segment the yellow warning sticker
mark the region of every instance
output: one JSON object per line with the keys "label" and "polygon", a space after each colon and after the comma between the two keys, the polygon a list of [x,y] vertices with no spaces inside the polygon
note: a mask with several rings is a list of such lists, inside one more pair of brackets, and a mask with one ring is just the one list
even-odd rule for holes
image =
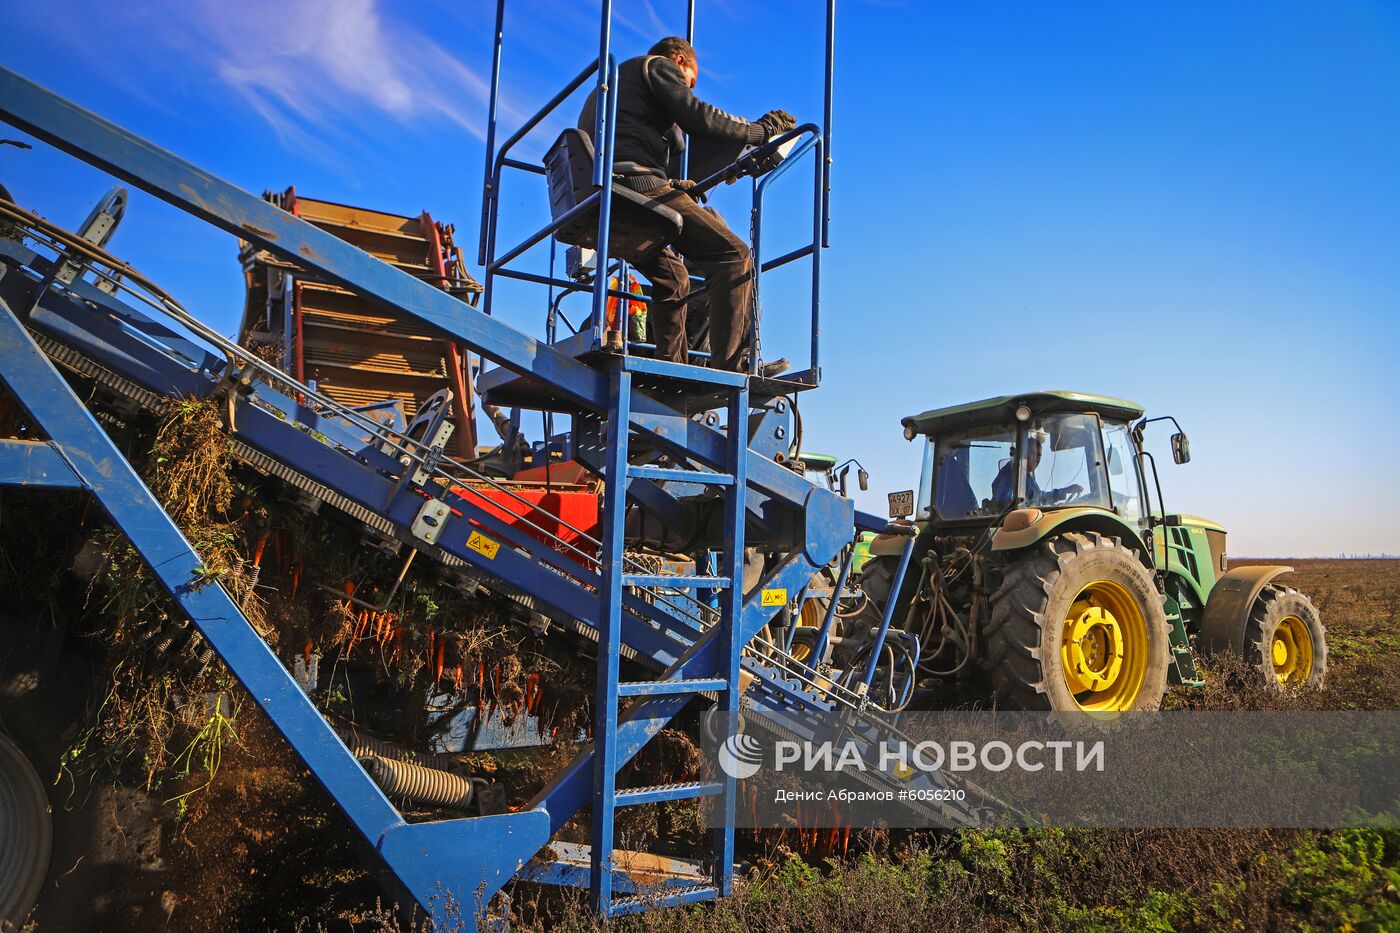
{"label": "yellow warning sticker", "polygon": [[467,547],[489,559],[494,559],[499,551],[500,543],[478,532],[472,532],[467,542]]}
{"label": "yellow warning sticker", "polygon": [[765,607],[778,607],[786,605],[788,601],[788,590],[785,588],[772,588],[762,590],[761,597],[761,605]]}

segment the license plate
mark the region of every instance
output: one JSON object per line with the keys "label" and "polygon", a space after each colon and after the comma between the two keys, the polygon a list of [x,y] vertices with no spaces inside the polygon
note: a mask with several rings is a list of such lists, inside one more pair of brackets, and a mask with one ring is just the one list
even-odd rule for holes
{"label": "license plate", "polygon": [[901,518],[909,516],[913,513],[914,505],[914,492],[910,490],[888,493],[889,518]]}

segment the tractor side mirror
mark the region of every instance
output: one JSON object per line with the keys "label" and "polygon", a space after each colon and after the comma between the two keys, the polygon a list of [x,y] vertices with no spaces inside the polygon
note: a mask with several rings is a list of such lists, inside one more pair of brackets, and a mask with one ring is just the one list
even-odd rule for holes
{"label": "tractor side mirror", "polygon": [[869,475],[865,469],[862,468],[858,470],[858,484],[861,491],[868,491]]}
{"label": "tractor side mirror", "polygon": [[1190,462],[1190,453],[1189,440],[1184,432],[1177,432],[1171,436],[1171,444],[1173,457],[1175,464],[1184,464]]}

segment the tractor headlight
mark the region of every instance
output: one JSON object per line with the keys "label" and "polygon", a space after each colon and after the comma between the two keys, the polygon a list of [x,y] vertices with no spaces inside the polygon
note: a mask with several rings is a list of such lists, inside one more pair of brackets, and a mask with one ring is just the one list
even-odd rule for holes
{"label": "tractor headlight", "polygon": [[913,441],[917,435],[917,433],[913,425],[905,425],[903,433],[906,441]]}
{"label": "tractor headlight", "polygon": [[1029,420],[1032,413],[1028,405],[1022,404],[1017,407],[1014,414],[1018,422],[1025,422]]}

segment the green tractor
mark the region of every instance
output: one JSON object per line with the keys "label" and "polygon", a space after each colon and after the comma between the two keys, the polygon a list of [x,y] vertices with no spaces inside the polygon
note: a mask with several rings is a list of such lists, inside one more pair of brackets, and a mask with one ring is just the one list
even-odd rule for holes
{"label": "green tractor", "polygon": [[918,498],[909,492],[890,495],[892,519],[906,520],[912,510],[917,531],[902,587],[890,594],[908,537],[880,536],[860,580],[869,602],[865,618],[878,618],[893,594],[895,625],[918,639],[918,691],[904,692],[915,701],[931,687],[958,682],[959,693],[991,691],[999,708],[1106,712],[1157,709],[1169,683],[1199,685],[1195,655],[1224,652],[1240,656],[1262,676],[1286,686],[1322,684],[1327,668],[1326,640],[1318,611],[1307,596],[1276,581],[1292,568],[1255,565],[1228,570],[1225,528],[1208,520],[1165,510],[1155,460],[1143,447],[1144,432],[1153,422],[1172,422],[1171,450],[1176,464],[1189,462],[1189,443],[1173,417],[1145,418],[1143,407],[1125,400],[1071,392],[1051,391],[994,398],[904,418],[906,439],[926,438]]}

